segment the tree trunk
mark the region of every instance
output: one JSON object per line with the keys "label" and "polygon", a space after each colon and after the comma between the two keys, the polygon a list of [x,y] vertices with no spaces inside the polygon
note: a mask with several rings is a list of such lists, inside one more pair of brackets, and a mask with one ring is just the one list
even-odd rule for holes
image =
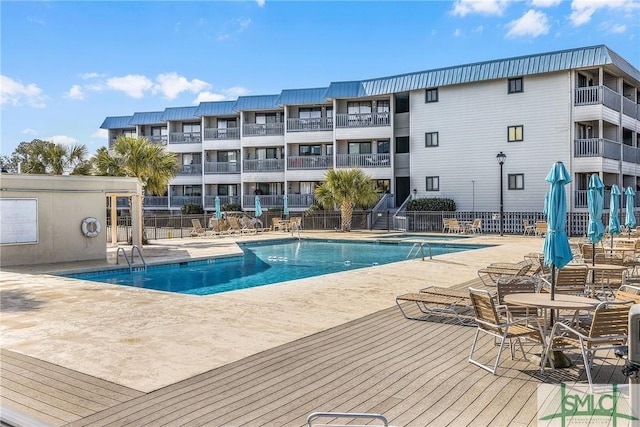
{"label": "tree trunk", "polygon": [[341,230],[347,232],[351,230],[353,210],[353,206],[348,202],[343,202],[341,205]]}

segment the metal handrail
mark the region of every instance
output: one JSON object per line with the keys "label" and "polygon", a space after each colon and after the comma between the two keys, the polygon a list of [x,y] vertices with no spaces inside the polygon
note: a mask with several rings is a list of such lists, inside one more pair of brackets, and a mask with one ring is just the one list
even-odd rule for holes
{"label": "metal handrail", "polygon": [[307,425],[311,427],[312,423],[315,419],[324,417],[337,418],[362,418],[377,419],[381,421],[385,427],[389,425],[386,417],[380,414],[366,413],[353,413],[331,412],[315,412],[310,414],[307,418]]}
{"label": "metal handrail", "polygon": [[[392,222],[394,230],[406,231],[407,229],[406,207],[409,201],[415,198],[413,197],[415,196],[409,195],[398,209],[397,209],[392,218]],[[404,219],[405,227],[398,226],[398,224],[401,220],[402,217]]]}
{"label": "metal handrail", "polygon": [[388,203],[387,198],[392,196],[388,193],[384,193],[376,205],[372,208],[371,212],[367,216],[368,229],[372,228],[375,221],[375,215],[382,211],[388,209]]}
{"label": "metal handrail", "polygon": [[117,248],[116,259],[116,264],[119,265],[119,254],[121,250],[128,265],[130,270],[131,270],[131,263],[128,258],[125,250],[123,247],[119,247]]}
{"label": "metal handrail", "polygon": [[132,263],[135,262],[134,257],[134,250],[136,250],[143,264],[145,271],[147,268],[146,262],[145,260],[140,249],[137,245],[133,245],[131,251],[131,257]]}
{"label": "metal handrail", "polygon": [[409,252],[406,258],[407,260],[413,253],[414,248],[416,249],[414,257],[418,255],[418,253],[421,253],[421,257],[423,262],[425,259],[424,247],[425,243],[428,246],[429,258],[431,260],[433,259],[432,254],[432,250],[431,243],[429,242],[416,242],[412,247]]}

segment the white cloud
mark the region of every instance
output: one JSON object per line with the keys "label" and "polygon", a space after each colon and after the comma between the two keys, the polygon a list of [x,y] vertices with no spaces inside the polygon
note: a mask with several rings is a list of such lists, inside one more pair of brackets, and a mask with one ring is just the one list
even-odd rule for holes
{"label": "white cloud", "polygon": [[247,89],[242,87],[233,87],[223,90],[223,92],[227,95],[228,99],[234,99],[240,96],[248,95],[251,92]]}
{"label": "white cloud", "polygon": [[464,17],[468,14],[475,13],[485,15],[502,15],[506,9],[510,1],[511,0],[456,0],[453,9],[452,14],[455,16],[460,16]]}
{"label": "white cloud", "polygon": [[484,30],[484,26],[482,25],[481,25],[477,26],[477,27],[473,29],[473,32],[478,33],[482,33]]}
{"label": "white cloud", "polygon": [[573,25],[577,27],[588,23],[596,12],[600,9],[607,7],[611,9],[636,10],[640,10],[640,3],[636,0],[573,0],[571,4],[571,9],[572,11],[569,19]]}
{"label": "white cloud", "polygon": [[265,5],[266,1],[267,0],[256,0],[256,2],[259,7],[263,7]]}
{"label": "white cloud", "polygon": [[34,23],[40,25],[45,25],[45,21],[40,18],[33,17],[29,16],[31,17],[27,17],[27,20],[32,23]]}
{"label": "white cloud", "polygon": [[105,141],[108,137],[108,130],[106,129],[97,129],[97,131],[92,134],[90,138],[105,139]]}
{"label": "white cloud", "polygon": [[200,103],[201,102],[211,102],[228,100],[227,96],[223,94],[209,92],[205,91],[198,94],[198,96],[194,99],[193,104],[196,105]]}
{"label": "white cloud", "polygon": [[64,95],[65,98],[79,100],[83,100],[84,98],[84,94],[81,86],[79,85],[73,85],[69,91]]}
{"label": "white cloud", "polygon": [[462,31],[458,28],[454,31],[453,35],[456,37],[458,37],[462,35]]}
{"label": "white cloud", "polygon": [[52,142],[56,144],[71,145],[78,143],[78,140],[72,137],[67,136],[63,135],[55,135],[44,139],[45,141],[49,141]]}
{"label": "white cloud", "polygon": [[28,135],[37,135],[39,132],[37,130],[29,128],[27,128],[23,130],[22,133]]}
{"label": "white cloud", "polygon": [[546,14],[542,12],[533,10],[528,10],[522,17],[507,24],[508,31],[506,36],[511,38],[518,37],[537,37],[548,33],[550,26]]}
{"label": "white cloud", "polygon": [[46,97],[42,94],[42,90],[37,85],[33,83],[25,85],[18,81],[4,75],[0,75],[0,105],[8,104],[14,106],[19,106],[25,103],[30,106],[36,108],[42,108],[46,107],[45,101]]}
{"label": "white cloud", "polygon": [[627,29],[626,25],[620,24],[615,24],[611,26],[608,26],[608,31],[612,33],[619,34],[625,33]]}
{"label": "white cloud", "polygon": [[92,79],[102,78],[106,76],[105,75],[94,72],[89,72],[91,73],[83,73],[79,75],[80,77],[81,78],[85,80]]}
{"label": "white cloud", "polygon": [[133,98],[142,98],[145,92],[151,90],[154,86],[153,82],[145,76],[139,75],[128,75],[124,77],[117,77],[109,78],[106,83],[109,88],[124,92],[129,96]]}
{"label": "white cloud", "polygon": [[161,92],[167,99],[174,99],[181,93],[187,91],[194,93],[200,92],[210,88],[211,84],[198,79],[194,79],[190,81],[174,72],[171,73],[161,74],[157,76],[156,83],[153,88],[154,93]]}
{"label": "white cloud", "polygon": [[237,22],[239,26],[239,32],[243,31],[250,26],[251,22],[252,22],[251,19],[247,18],[245,19],[238,19]]}
{"label": "white cloud", "polygon": [[558,5],[564,0],[531,0],[531,6],[544,8],[545,7],[553,7]]}

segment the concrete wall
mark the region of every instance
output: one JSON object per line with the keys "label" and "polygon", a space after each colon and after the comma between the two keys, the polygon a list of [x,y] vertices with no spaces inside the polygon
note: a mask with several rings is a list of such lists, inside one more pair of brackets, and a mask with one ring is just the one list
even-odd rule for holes
{"label": "concrete wall", "polygon": [[[141,194],[141,188],[136,178],[65,176],[23,175],[3,174],[0,178],[0,199],[37,199],[37,215],[38,241],[33,243],[1,244],[0,249],[0,265],[6,266],[87,260],[106,259],[106,221],[107,217],[106,196],[113,193],[121,195],[130,194]],[[81,230],[82,220],[88,217],[96,217],[102,226],[100,234],[94,238],[85,237]],[[3,209],[0,213],[0,225],[7,226],[10,222],[7,218],[8,212]]]}

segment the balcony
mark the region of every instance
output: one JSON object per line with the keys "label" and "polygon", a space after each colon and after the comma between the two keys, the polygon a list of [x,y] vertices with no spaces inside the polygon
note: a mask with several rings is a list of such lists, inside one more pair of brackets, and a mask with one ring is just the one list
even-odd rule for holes
{"label": "balcony", "polygon": [[151,144],[166,145],[168,140],[168,136],[166,135],[149,135],[145,136],[141,136],[149,141]]}
{"label": "balcony", "polygon": [[[587,195],[588,190],[575,190],[575,201],[574,203],[576,208],[588,208]],[[604,193],[604,209],[610,209],[611,190],[605,190]],[[620,209],[626,209],[626,198],[624,194],[624,188],[620,188],[622,193],[620,197]],[[622,211],[621,214],[625,214]],[[605,222],[605,228],[607,225]]]}
{"label": "balcony", "polygon": [[620,99],[621,95],[605,86],[592,86],[590,87],[583,87],[575,89],[575,100],[574,102],[575,106],[591,105],[602,104],[611,109],[620,112],[621,107],[621,103]]}
{"label": "balcony", "polygon": [[198,132],[171,132],[169,135],[169,142],[173,144],[186,143],[201,143],[201,134]]}
{"label": "balcony", "polygon": [[289,156],[287,160],[287,166],[289,170],[317,169],[330,169],[333,165],[333,161],[332,156]]}
{"label": "balcony", "polygon": [[629,99],[622,97],[622,106],[623,114],[636,119],[636,120],[640,120],[640,105],[633,101]]}
{"label": "balcony", "polygon": [[600,157],[617,160],[620,160],[621,156],[621,144],[617,142],[602,138],[591,138],[587,139],[578,139],[574,140],[574,157]]}
{"label": "balcony", "polygon": [[165,196],[152,196],[146,195],[143,200],[143,206],[147,208],[168,208],[169,197]]}
{"label": "balcony", "polygon": [[284,171],[284,159],[258,159],[256,160],[244,160],[243,165],[243,172],[275,172]]}
{"label": "balcony", "polygon": [[[283,208],[284,204],[283,195],[259,195],[261,208]],[[255,195],[243,195],[243,208],[255,208]]]}
{"label": "balcony", "polygon": [[240,139],[240,128],[221,128],[223,129],[215,128],[204,128],[204,136],[205,140],[229,140]]}
{"label": "balcony", "polygon": [[314,194],[288,194],[288,206],[291,208],[308,208],[314,203],[316,199]]}
{"label": "balcony", "polygon": [[[240,196],[217,196],[220,200],[220,205],[236,204],[240,204]],[[205,208],[215,208],[215,195],[211,196],[205,196]]]}
{"label": "balcony", "polygon": [[262,136],[277,136],[284,135],[284,123],[270,123],[264,124],[251,123],[243,125],[243,137]]}
{"label": "balcony", "polygon": [[336,114],[336,128],[355,128],[378,127],[390,126],[390,112],[383,112],[379,113],[370,113],[348,114]]}
{"label": "balcony", "polygon": [[204,162],[204,174],[233,174],[240,173],[240,168],[238,162]]}
{"label": "balcony", "polygon": [[202,205],[202,196],[170,196],[171,207],[177,207],[182,206],[186,204],[191,204]]}
{"label": "balcony", "polygon": [[622,147],[623,150],[622,155],[622,160],[631,163],[640,164],[640,150],[639,148],[626,145],[623,144]]}
{"label": "balcony", "polygon": [[361,168],[373,168],[375,167],[390,168],[390,154],[386,153],[387,154],[338,154],[336,160],[336,167]]}
{"label": "balcony", "polygon": [[303,132],[326,131],[331,131],[333,128],[333,118],[329,117],[330,118],[287,118],[287,132]]}
{"label": "balcony", "polygon": [[198,176],[202,175],[202,165],[200,164],[191,164],[187,165],[182,165],[179,169],[177,173],[177,175],[182,176]]}

